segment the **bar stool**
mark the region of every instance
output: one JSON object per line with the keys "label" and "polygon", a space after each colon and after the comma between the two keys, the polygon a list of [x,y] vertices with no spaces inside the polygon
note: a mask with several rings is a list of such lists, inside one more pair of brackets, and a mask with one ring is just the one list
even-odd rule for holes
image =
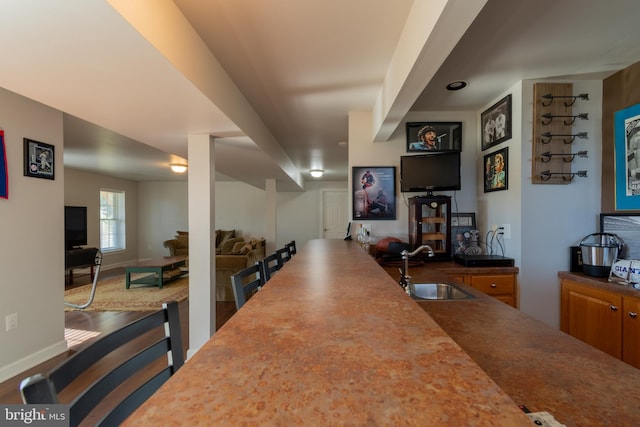
{"label": "bar stool", "polygon": [[296,254],[297,252],[296,248],[296,244],[295,240],[292,240],[292,241],[285,245],[289,250],[290,255],[292,256]]}
{"label": "bar stool", "polygon": [[265,283],[279,270],[281,269],[282,265],[282,261],[280,256],[275,252],[265,257],[260,261],[262,269],[262,273],[264,278]]}
{"label": "bar stool", "polygon": [[291,260],[291,254],[289,250],[288,246],[283,247],[283,248],[276,250],[276,253],[280,260],[282,264],[283,265],[290,260]]}
{"label": "bar stool", "polygon": [[245,268],[235,274],[231,275],[231,283],[236,305],[236,310],[240,309],[252,295],[256,293],[265,283],[264,276],[262,272],[261,262],[257,262],[253,265]]}

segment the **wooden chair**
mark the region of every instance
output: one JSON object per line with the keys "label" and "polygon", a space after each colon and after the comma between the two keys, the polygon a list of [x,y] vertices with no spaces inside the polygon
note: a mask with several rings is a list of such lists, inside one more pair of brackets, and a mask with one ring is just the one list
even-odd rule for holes
{"label": "wooden chair", "polygon": [[[183,346],[178,308],[178,302],[164,303],[161,310],[139,319],[97,340],[68,359],[48,373],[34,375],[23,380],[19,387],[25,404],[47,404],[68,403],[59,401],[58,396],[68,385],[70,390],[79,388],[82,381],[90,383],[70,402],[69,417],[70,426],[77,426],[110,393],[132,377],[140,382],[142,377],[134,375],[142,371],[146,382],[120,400],[115,405],[96,425],[117,426],[145,401],[171,376],[184,364]],[[164,335],[147,347],[139,351],[140,343],[134,351],[132,342],[144,334],[156,328]],[[86,378],[91,376],[100,371],[101,378]],[[75,382],[80,377],[88,371],[87,375]]]}
{"label": "wooden chair", "polygon": [[235,274],[231,275],[231,282],[236,304],[236,310],[239,310],[253,294],[257,292],[265,283],[264,276],[262,272],[261,262],[257,262],[253,265],[245,268]]}
{"label": "wooden chair", "polygon": [[291,254],[289,250],[288,246],[283,247],[283,248],[276,250],[276,253],[280,260],[282,264],[283,265],[290,260],[291,260]]}
{"label": "wooden chair", "polygon": [[262,273],[264,278],[265,283],[279,270],[280,270],[282,266],[282,262],[280,256],[275,252],[265,257],[260,261],[262,269]]}
{"label": "wooden chair", "polygon": [[290,256],[292,256],[296,254],[297,252],[296,248],[296,244],[295,240],[293,240],[286,245],[286,246],[289,250]]}

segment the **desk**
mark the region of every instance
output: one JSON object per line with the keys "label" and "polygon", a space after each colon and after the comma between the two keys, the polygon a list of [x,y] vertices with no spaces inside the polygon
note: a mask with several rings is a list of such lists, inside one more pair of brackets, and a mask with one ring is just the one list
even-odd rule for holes
{"label": "desk", "polygon": [[[169,256],[142,262],[132,266],[125,266],[125,275],[126,289],[129,289],[131,284],[141,284],[155,286],[162,288],[164,283],[182,276],[183,273],[179,272],[173,275],[170,275],[171,272],[176,271],[186,265],[187,256]],[[149,273],[149,275],[138,279],[131,279],[132,273]],[[169,275],[165,279],[165,274]]]}
{"label": "desk", "polygon": [[319,426],[349,423],[355,425],[432,425],[437,424],[530,426],[531,422],[518,407],[424,311],[354,241],[332,240],[313,240],[306,245],[254,296],[166,383],[123,424],[128,426],[151,425],[308,425]]}
{"label": "desk", "polygon": [[73,284],[73,269],[86,268],[90,268],[90,274],[91,280],[93,280],[94,268],[96,261],[96,255],[98,252],[98,248],[76,248],[65,251],[65,270],[69,272],[69,284]]}

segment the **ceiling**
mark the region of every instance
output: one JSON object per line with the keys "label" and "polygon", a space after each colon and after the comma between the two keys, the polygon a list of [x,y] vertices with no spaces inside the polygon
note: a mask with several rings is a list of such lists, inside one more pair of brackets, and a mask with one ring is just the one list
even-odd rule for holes
{"label": "ceiling", "polygon": [[[40,0],[0,3],[4,23],[0,30],[3,65],[0,69],[0,86],[64,112],[64,165],[139,181],[187,179],[169,172],[168,163],[188,161],[187,134],[214,135],[217,179],[240,180],[264,189],[265,179],[275,179],[279,192],[303,189],[310,168],[325,169],[323,180],[346,180],[348,175],[348,147],[348,117],[349,111],[373,111],[382,118],[373,135],[381,140],[397,130],[408,111],[478,111],[522,79],[603,78],[640,60],[640,28],[635,22],[640,14],[640,3],[635,0],[522,0],[432,0],[322,0],[190,0],[131,2],[124,0],[67,0],[64,7]],[[469,82],[468,88],[455,92],[445,91],[444,86],[455,79]]]}

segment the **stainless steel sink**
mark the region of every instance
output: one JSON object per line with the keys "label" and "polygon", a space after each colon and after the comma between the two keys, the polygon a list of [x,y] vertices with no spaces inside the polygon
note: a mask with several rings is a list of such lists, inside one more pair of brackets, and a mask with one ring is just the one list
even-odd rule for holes
{"label": "stainless steel sink", "polygon": [[471,299],[476,298],[452,283],[419,283],[411,285],[411,295],[414,299],[421,300],[450,300]]}

